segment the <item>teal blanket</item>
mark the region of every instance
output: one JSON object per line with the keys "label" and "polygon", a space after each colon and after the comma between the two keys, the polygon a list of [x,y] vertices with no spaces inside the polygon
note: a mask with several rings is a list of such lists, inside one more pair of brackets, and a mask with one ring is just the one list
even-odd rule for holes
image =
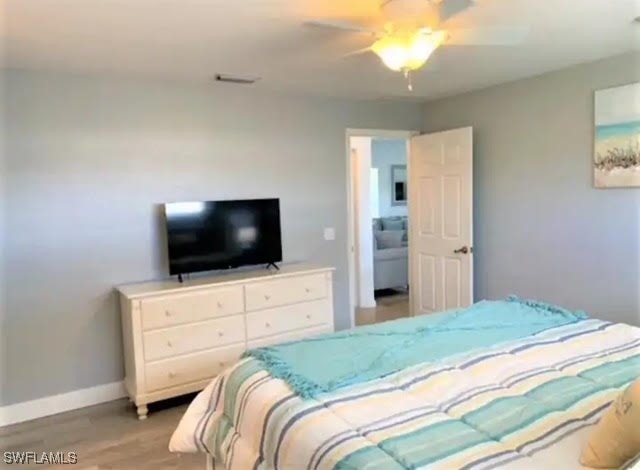
{"label": "teal blanket", "polygon": [[293,342],[250,350],[244,355],[260,360],[273,377],[283,379],[302,398],[311,398],[321,393],[331,392],[343,387],[376,379],[420,363],[436,361],[452,355],[532,335],[551,328],[584,320],[587,315],[581,312],[573,312],[543,303],[510,297],[504,301],[482,301],[465,309],[398,320]]}

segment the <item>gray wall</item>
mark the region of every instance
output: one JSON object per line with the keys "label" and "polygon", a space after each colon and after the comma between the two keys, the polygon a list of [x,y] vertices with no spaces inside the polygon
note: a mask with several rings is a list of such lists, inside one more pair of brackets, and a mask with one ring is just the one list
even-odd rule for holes
{"label": "gray wall", "polygon": [[[6,380],[0,404],[8,404],[123,379],[119,314],[112,286],[121,283],[163,277],[167,271],[164,259],[162,229],[155,205],[164,201],[262,197],[280,197],[285,260],[309,260],[336,266],[335,287],[336,324],[341,329],[349,324],[346,237],[346,175],[345,128],[420,129],[423,106],[416,104],[371,103],[309,98],[287,98],[260,94],[248,88],[181,87],[173,85],[14,72],[7,76],[7,209],[7,317],[3,333],[8,354]],[[336,227],[337,241],[323,241],[322,227]]]}
{"label": "gray wall", "polygon": [[381,217],[390,216],[407,216],[407,205],[392,206],[391,173],[391,165],[407,165],[407,140],[379,139],[372,139],[371,149],[372,159],[372,168],[378,168],[379,202],[379,211]]}
{"label": "gray wall", "polygon": [[512,293],[585,310],[595,317],[640,324],[640,188],[595,190],[592,183],[594,90],[630,83],[640,79],[640,54],[622,56],[472,93],[425,104],[424,130],[430,132],[465,126],[474,126],[474,146],[475,282],[477,298],[499,298]]}

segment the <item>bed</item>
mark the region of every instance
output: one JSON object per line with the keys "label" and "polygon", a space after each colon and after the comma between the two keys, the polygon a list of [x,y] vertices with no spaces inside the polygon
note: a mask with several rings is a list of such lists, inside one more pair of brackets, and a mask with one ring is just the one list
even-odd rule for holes
{"label": "bed", "polygon": [[543,468],[582,469],[578,458],[590,431],[616,394],[640,375],[640,328],[603,321],[542,303],[511,298],[504,301],[480,302],[465,310],[405,319],[249,352],[247,356],[213,380],[192,402],[172,437],[169,449],[175,452],[204,452],[211,468],[222,469],[406,469],[410,468],[531,470]]}

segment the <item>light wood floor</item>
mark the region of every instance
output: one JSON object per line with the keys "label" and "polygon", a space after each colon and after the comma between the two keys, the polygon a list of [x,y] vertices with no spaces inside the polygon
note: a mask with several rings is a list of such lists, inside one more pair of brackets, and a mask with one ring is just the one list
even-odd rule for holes
{"label": "light wood floor", "polygon": [[404,292],[396,292],[391,295],[379,296],[376,299],[377,306],[374,308],[358,308],[356,311],[356,325],[360,326],[408,317],[409,315],[409,302],[408,293]]}
{"label": "light wood floor", "polygon": [[[147,420],[139,421],[132,405],[125,399],[6,427],[0,429],[0,468],[4,463],[3,456],[5,451],[64,452],[76,452],[78,460],[76,465],[62,465],[48,468],[88,470],[109,469],[136,470],[196,470],[205,468],[205,457],[201,454],[173,454],[168,451],[168,443],[172,433],[194,395],[150,406],[150,413]],[[15,465],[21,469],[40,469],[43,465]]]}
{"label": "light wood floor", "polygon": [[[11,426],[0,428],[0,463],[5,451],[32,451],[37,453],[48,452],[76,452],[79,462],[72,467],[67,465],[52,468],[72,468],[80,470],[116,469],[129,470],[194,470],[206,468],[203,454],[171,454],[168,450],[169,439],[193,395],[157,404],[151,404],[149,418],[144,421],[139,421],[132,404],[126,399],[86,408]],[[378,297],[376,309],[358,309],[356,321],[357,325],[364,325],[406,317],[409,313],[407,293],[400,293],[395,295]],[[39,469],[42,465],[19,465],[20,469]]]}

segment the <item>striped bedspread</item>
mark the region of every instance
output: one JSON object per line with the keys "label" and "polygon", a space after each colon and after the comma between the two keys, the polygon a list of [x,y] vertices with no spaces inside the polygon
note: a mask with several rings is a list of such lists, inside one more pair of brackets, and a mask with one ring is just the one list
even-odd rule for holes
{"label": "striped bedspread", "polygon": [[[553,328],[532,336],[430,363],[417,365],[386,377],[305,400],[293,393],[286,383],[269,375],[257,360],[248,357],[214,380],[192,403],[171,440],[170,450],[182,452],[207,452],[228,469],[400,469],[543,468],[543,460],[535,462],[535,457],[571,438],[595,422],[617,393],[640,374],[640,328],[589,319],[574,324]],[[575,467],[563,466],[554,456],[555,468],[579,468],[579,442],[565,461],[575,463]],[[534,462],[524,467],[523,462]]]}

